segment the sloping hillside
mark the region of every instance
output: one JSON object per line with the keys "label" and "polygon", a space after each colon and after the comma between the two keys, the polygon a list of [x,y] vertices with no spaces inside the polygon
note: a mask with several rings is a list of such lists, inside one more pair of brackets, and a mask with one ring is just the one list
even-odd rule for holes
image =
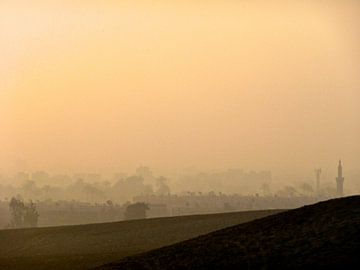
{"label": "sloping hillside", "polygon": [[231,213],[164,218],[128,221],[121,222],[73,226],[55,227],[32,229],[6,230],[0,231],[0,269],[84,269],[100,265],[131,255],[179,242],[223,228],[279,212],[280,211],[255,211]]}
{"label": "sloping hillside", "polygon": [[124,259],[116,263],[99,268],[100,269],[193,269],[360,269],[360,196],[332,200],[266,217],[262,219],[228,228],[173,245]]}

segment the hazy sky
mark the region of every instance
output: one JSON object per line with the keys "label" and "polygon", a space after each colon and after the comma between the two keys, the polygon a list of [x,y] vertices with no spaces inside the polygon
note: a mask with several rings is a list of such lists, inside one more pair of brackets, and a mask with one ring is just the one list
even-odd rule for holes
{"label": "hazy sky", "polygon": [[133,170],[139,163],[163,170],[195,166],[205,169],[229,167],[241,167],[245,169],[270,169],[276,172],[306,170],[312,172],[316,166],[334,169],[340,156],[348,169],[358,170],[360,155],[360,2],[354,1],[195,1],[129,1],[55,1],[2,1],[0,7],[0,169],[6,171],[13,169],[15,160],[27,160],[29,170],[43,169],[55,172],[66,171],[80,171]]}

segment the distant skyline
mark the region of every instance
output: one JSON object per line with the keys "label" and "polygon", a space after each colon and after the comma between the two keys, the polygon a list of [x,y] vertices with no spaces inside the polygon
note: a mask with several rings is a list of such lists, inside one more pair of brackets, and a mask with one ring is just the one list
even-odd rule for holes
{"label": "distant skyline", "polygon": [[312,174],[318,166],[335,177],[337,161],[341,158],[347,171],[358,172],[360,156],[360,16],[360,3],[356,1],[290,1],[257,1],[212,1],[200,3],[161,0],[156,2],[106,1],[64,1],[60,3],[16,1],[0,1],[0,172],[15,171],[17,161],[26,160],[29,170],[46,170],[52,172],[132,171],[141,164],[164,172],[194,166],[202,170],[229,168],[243,168],[247,170],[270,170],[276,175],[295,174],[301,177]]}

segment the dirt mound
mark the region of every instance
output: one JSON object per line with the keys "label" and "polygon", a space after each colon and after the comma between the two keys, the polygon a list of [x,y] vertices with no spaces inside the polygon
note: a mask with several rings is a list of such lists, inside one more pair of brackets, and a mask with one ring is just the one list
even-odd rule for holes
{"label": "dirt mound", "polygon": [[331,200],[274,215],[247,223],[238,225],[166,247],[123,259],[118,262],[103,266],[97,269],[159,269],[163,270],[176,269],[328,269],[360,269],[360,196],[355,196]]}

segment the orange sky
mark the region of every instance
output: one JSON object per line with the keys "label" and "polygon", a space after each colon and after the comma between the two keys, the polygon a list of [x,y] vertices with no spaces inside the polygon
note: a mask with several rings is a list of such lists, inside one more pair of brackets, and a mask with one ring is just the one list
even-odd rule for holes
{"label": "orange sky", "polygon": [[68,1],[55,5],[45,1],[14,1],[0,2],[0,129],[0,169],[6,171],[13,170],[15,160],[27,160],[29,170],[46,169],[54,172],[69,171],[132,171],[139,163],[163,170],[195,166],[203,169],[233,167],[242,167],[246,169],[270,169],[276,172],[308,170],[312,173],[313,167],[333,168],[341,156],[350,170],[357,170],[360,156],[359,136],[360,132],[360,29],[360,4],[355,1],[203,1],[193,4],[188,1],[127,1]]}

